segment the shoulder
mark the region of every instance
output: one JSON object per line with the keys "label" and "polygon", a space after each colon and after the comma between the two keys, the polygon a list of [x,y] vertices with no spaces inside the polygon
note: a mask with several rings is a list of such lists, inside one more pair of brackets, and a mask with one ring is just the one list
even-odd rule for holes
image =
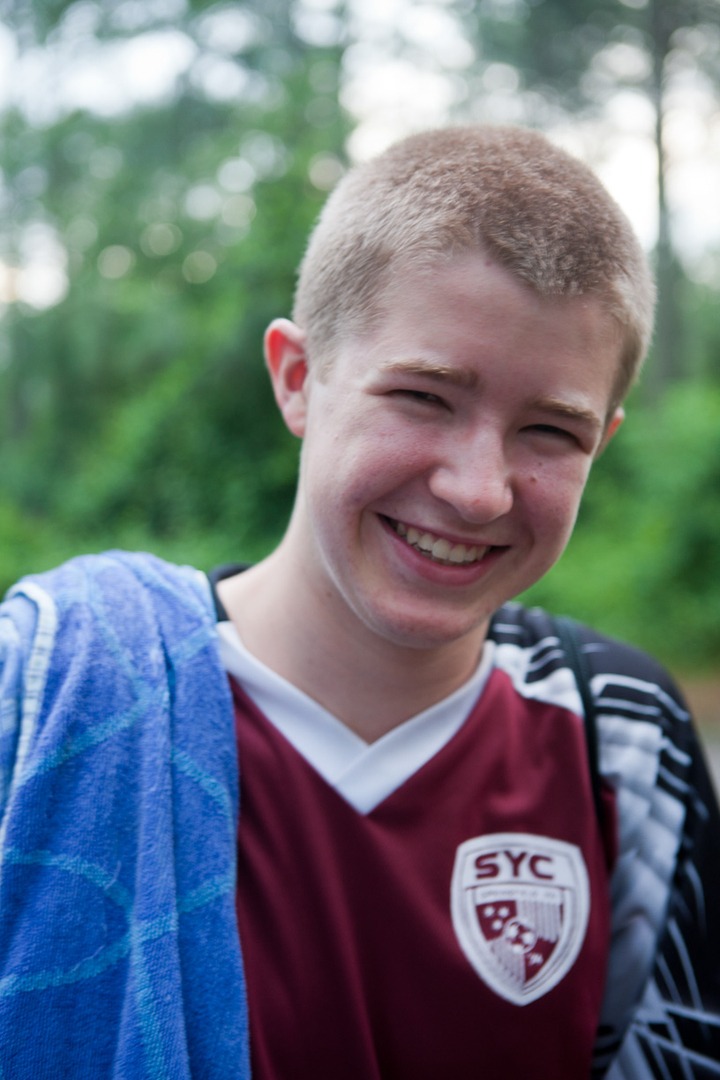
{"label": "shoulder", "polygon": [[211,609],[209,586],[206,577],[192,567],[175,565],[148,553],[115,550],[95,555],[85,555],[74,558],[49,571],[24,577],[8,591],[6,600],[21,596],[38,599],[44,595],[53,599],[58,608],[63,609],[74,604],[91,601],[94,595],[111,597],[128,590],[136,597],[143,594],[152,595],[175,606],[187,606]]}
{"label": "shoulder", "polygon": [[[677,692],[670,676],[661,664],[640,649],[604,634],[582,623],[573,623],[580,644],[593,674],[611,673],[656,683]],[[518,603],[508,603],[497,611],[491,622],[489,637],[500,646],[514,646],[539,654],[544,648],[558,665],[564,662],[563,655],[559,652],[558,617],[539,607],[530,608]]]}
{"label": "shoulder", "polygon": [[178,633],[189,630],[192,623],[212,626],[214,619],[211,594],[207,577],[191,567],[174,565],[149,554],[118,551],[110,551],[102,554],[81,556],[70,560],[51,570],[23,578],[10,589],[0,610],[1,616],[20,627],[22,640],[26,647],[35,648],[41,639],[46,645],[62,636],[68,648],[78,635],[105,628],[134,637],[149,632],[153,627],[162,632],[163,626]]}
{"label": "shoulder", "polygon": [[[688,777],[698,747],[691,719],[681,692],[665,668],[645,652],[581,624],[574,624],[574,633],[582,658],[596,720],[600,769],[605,781],[617,792],[623,841],[630,842],[630,826],[652,812],[661,814],[677,836],[686,803]],[[495,643],[499,665],[510,672],[525,694],[551,693],[558,703],[583,711],[575,675],[558,631],[558,619],[541,609],[528,609],[516,603],[503,606],[492,621],[490,636]]]}
{"label": "shoulder", "polygon": [[[606,788],[612,792],[617,822],[617,860],[614,873],[615,900],[622,894],[645,920],[653,938],[659,933],[689,820],[698,813],[699,776],[703,768],[702,753],[683,697],[666,669],[641,650],[576,623],[573,629],[585,672],[579,677],[586,682],[594,722],[591,737],[596,743],[597,768]],[[493,621],[492,634],[500,666],[510,671],[522,694],[554,701],[582,715],[588,713],[582,702],[578,677],[559,636],[557,620],[546,612],[511,603],[500,610]]]}
{"label": "shoulder", "polygon": [[[654,1073],[649,1059],[663,1059],[670,1073],[676,1060],[716,1061],[720,1036],[716,1011],[719,994],[720,931],[706,916],[720,904],[720,880],[715,869],[720,832],[718,809],[694,726],[681,692],[666,669],[643,651],[579,624],[573,629],[585,665],[596,726],[599,770],[606,787],[613,792],[617,826],[617,856],[611,882],[612,937],[597,1063],[599,1076],[614,1062],[611,1075],[649,1080]],[[528,694],[561,689],[570,697],[570,663],[558,633],[557,621],[546,612],[511,604],[497,613],[490,631],[502,665],[513,670]],[[642,1017],[652,1007],[657,1033],[651,1034]],[[673,1018],[678,1008],[687,1019],[681,1032]]]}
{"label": "shoulder", "polygon": [[42,729],[46,738],[54,719],[60,736],[70,726],[97,723],[98,716],[108,710],[108,701],[129,704],[152,699],[153,688],[166,685],[170,670],[173,684],[201,669],[216,649],[214,613],[207,579],[191,567],[175,566],[150,555],[115,551],[76,558],[50,571],[21,579],[8,593],[0,608],[0,707],[4,719],[0,732],[0,810],[10,777],[34,746]]}
{"label": "shoulder", "polygon": [[120,671],[130,663],[147,671],[152,660],[163,665],[177,650],[191,651],[188,642],[195,642],[194,650],[214,639],[215,616],[208,578],[192,567],[174,565],[149,554],[111,551],[98,555],[80,556],[44,573],[25,577],[10,589],[0,609],[0,622],[5,628],[0,637],[8,645],[5,661],[18,657],[33,669],[52,662],[54,669],[80,672],[82,664],[90,670],[111,662]]}
{"label": "shoulder", "polygon": [[[674,721],[687,719],[687,710],[681,693],[668,671],[652,657],[638,648],[603,634],[583,624],[573,623],[574,633],[590,683],[596,710],[600,713],[621,709],[624,714],[647,720],[659,720],[666,715]],[[530,685],[560,672],[569,672],[569,659],[560,637],[558,618],[539,608],[529,608],[517,603],[509,603],[498,610],[491,623],[489,637],[494,643],[500,666],[522,676],[525,683]]]}

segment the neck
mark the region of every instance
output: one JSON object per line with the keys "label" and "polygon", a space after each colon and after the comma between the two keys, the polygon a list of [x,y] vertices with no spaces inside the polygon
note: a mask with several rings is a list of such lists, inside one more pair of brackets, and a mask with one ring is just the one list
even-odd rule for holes
{"label": "neck", "polygon": [[417,648],[394,644],[373,633],[350,614],[345,618],[329,617],[332,607],[320,598],[315,603],[307,588],[299,587],[303,577],[288,564],[281,549],[253,568],[219,584],[220,597],[246,648],[265,664],[310,696],[367,742],[373,742],[403,722],[451,694],[471,676],[480,660],[485,629],[453,643],[431,648]]}

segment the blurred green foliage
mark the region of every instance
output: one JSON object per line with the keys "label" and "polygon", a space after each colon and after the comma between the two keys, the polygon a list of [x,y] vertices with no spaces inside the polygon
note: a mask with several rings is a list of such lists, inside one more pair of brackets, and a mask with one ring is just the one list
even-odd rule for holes
{"label": "blurred green foliage", "polygon": [[[204,562],[232,556],[257,557],[282,531],[293,494],[297,447],[277,418],[262,362],[262,334],[270,319],[290,312],[295,274],[311,225],[340,170],[348,122],[338,102],[339,50],[313,47],[294,34],[286,4],[260,6],[195,3],[171,23],[201,43],[209,34],[198,12],[219,17],[221,28],[238,26],[226,16],[253,17],[248,42],[219,54],[206,46],[199,57],[226,78],[229,59],[246,83],[239,100],[213,96],[191,72],[165,102],[123,111],[110,120],[82,110],[63,114],[40,126],[13,109],[1,115],[2,165],[0,192],[11,211],[0,234],[0,260],[19,265],[29,240],[53,238],[67,252],[68,293],[59,304],[37,310],[20,298],[0,318],[0,510],[0,580],[5,585],[22,572],[52,564],[67,553],[113,546],[149,547],[177,558]],[[148,21],[164,5],[154,2],[143,12]],[[62,22],[53,31],[62,42]]]}

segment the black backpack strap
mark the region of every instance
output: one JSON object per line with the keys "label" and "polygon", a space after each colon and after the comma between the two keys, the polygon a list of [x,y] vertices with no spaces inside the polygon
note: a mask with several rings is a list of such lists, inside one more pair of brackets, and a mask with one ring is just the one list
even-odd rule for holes
{"label": "black backpack strap", "polygon": [[601,827],[604,823],[605,813],[601,789],[601,783],[598,758],[598,741],[595,703],[590,686],[590,670],[580,645],[576,624],[572,619],[563,616],[554,618],[555,628],[569,665],[573,672],[580,695],[583,708],[587,751],[593,797],[598,821]]}
{"label": "black backpack strap", "polygon": [[215,567],[206,574],[210,584],[214,604],[216,617],[218,622],[228,621],[229,617],[218,595],[217,588],[218,583],[225,578],[232,576],[248,568],[248,564],[232,563],[228,563]]}

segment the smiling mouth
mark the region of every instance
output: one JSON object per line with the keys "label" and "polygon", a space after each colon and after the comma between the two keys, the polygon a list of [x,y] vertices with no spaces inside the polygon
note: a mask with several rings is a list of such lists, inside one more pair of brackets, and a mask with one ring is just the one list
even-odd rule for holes
{"label": "smiling mouth", "polygon": [[488,546],[454,544],[442,537],[437,536],[429,532],[423,532],[413,526],[408,526],[401,522],[388,518],[384,518],[396,534],[405,540],[407,544],[432,561],[446,565],[457,566],[474,564],[482,560],[491,547]]}

